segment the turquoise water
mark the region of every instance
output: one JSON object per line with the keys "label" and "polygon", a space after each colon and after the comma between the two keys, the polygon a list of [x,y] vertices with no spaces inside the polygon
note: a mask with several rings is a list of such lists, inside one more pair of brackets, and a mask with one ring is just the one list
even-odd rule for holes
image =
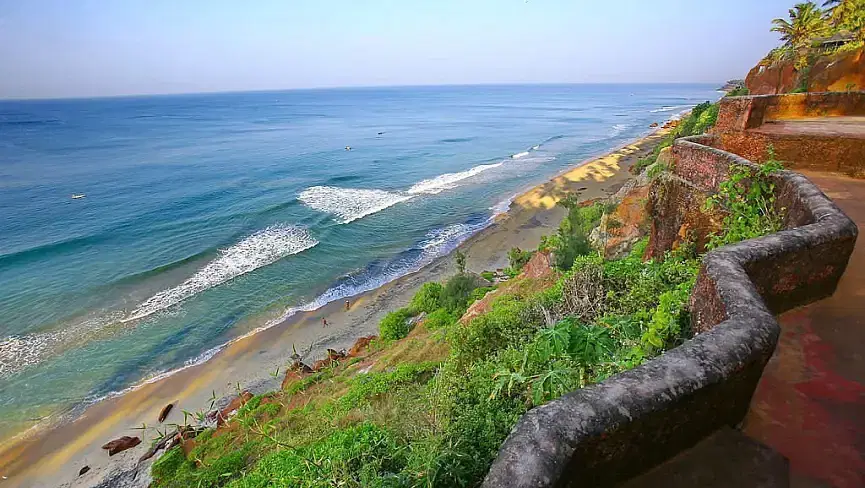
{"label": "turquoise water", "polygon": [[505,208],[509,197],[575,163],[646,133],[651,122],[661,122],[699,102],[719,97],[711,85],[573,85],[569,86],[490,86],[317,90],[69,100],[0,101],[0,435],[7,435],[38,418],[63,412],[181,366],[205,359],[230,339],[285,318],[297,309],[309,309],[374,287],[421,267],[488,224],[492,215]]}

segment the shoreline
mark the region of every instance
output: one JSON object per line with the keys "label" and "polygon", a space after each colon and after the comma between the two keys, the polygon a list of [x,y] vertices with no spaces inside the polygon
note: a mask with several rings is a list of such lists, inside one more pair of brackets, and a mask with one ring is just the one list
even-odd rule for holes
{"label": "shoreline", "polygon": [[[349,348],[358,337],[377,333],[378,322],[383,315],[407,303],[418,287],[428,281],[440,281],[453,273],[452,252],[414,271],[374,289],[349,297],[352,308],[345,310],[341,299],[310,311],[299,311],[275,324],[257,329],[230,341],[203,361],[171,371],[89,405],[77,419],[36,430],[39,424],[0,444],[0,486],[54,486],[68,484],[90,486],[119,472],[133,470],[150,437],[135,429],[144,423],[149,427],[157,427],[156,416],[165,404],[174,403],[175,407],[166,422],[181,422],[184,409],[193,412],[209,404],[213,395],[226,398],[235,395],[237,383],[256,394],[277,389],[282,379],[282,367],[288,364],[294,347],[307,359],[323,354],[326,348]],[[494,216],[489,225],[465,239],[457,248],[467,255],[467,268],[476,272],[507,267],[507,252],[513,247],[528,249],[537,247],[541,237],[555,230],[566,211],[554,204],[563,194],[580,191],[580,199],[602,198],[613,194],[632,177],[628,168],[651,149],[668,132],[659,128],[600,157],[588,158],[561,172],[546,182],[532,187],[512,198],[507,211]],[[141,436],[144,440],[140,446],[109,459],[100,447],[103,443],[122,435]],[[91,471],[78,479],[77,471],[86,465]],[[321,318],[326,318],[330,326],[321,328]]]}

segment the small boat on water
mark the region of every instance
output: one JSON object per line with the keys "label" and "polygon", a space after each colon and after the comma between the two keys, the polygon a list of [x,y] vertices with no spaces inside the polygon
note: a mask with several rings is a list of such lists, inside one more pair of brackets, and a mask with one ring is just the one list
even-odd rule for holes
{"label": "small boat on water", "polygon": [[70,197],[73,199],[81,199],[86,197],[86,195],[84,194],[74,194]]}

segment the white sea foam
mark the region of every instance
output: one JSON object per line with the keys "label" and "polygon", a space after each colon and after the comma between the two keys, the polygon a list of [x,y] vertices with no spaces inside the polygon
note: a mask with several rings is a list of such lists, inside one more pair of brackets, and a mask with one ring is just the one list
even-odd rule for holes
{"label": "white sea foam", "polygon": [[630,126],[626,124],[617,124],[612,127],[610,134],[610,137],[616,137],[626,131]]}
{"label": "white sea foam", "polygon": [[540,145],[534,145],[536,146],[532,146],[532,150],[538,150],[540,147]]}
{"label": "white sea foam", "polygon": [[148,299],[127,315],[120,311],[102,312],[54,331],[7,337],[0,340],[0,378],[16,373],[45,359],[104,336],[112,329],[167,309],[196,294],[226,282],[241,275],[270,264],[286,256],[298,253],[319,244],[305,229],[288,225],[275,225],[255,233],[226,249],[220,251],[220,255],[178,286],[160,292]]}
{"label": "white sea foam", "polygon": [[498,163],[479,165],[462,172],[444,174],[431,179],[424,180],[412,186],[407,192],[409,195],[424,194],[437,194],[445,190],[455,188],[458,182],[472,177],[485,171],[502,166],[503,162]]}
{"label": "white sea foam", "polygon": [[159,292],[141,304],[121,322],[127,322],[145,317],[173,306],[196,294],[226,282],[244,274],[273,263],[284,257],[298,253],[313,247],[319,243],[305,228],[288,225],[275,225],[255,233],[229,248],[220,251],[220,255],[178,286]]}
{"label": "white sea foam", "polygon": [[109,312],[104,311],[91,317],[68,324],[64,328],[52,331],[36,333],[20,336],[12,336],[0,339],[0,378],[16,373],[30,366],[37,364],[46,358],[54,356],[68,348],[84,344],[97,338],[123,317],[123,313],[119,311]]}
{"label": "white sea foam", "polygon": [[651,110],[650,109],[650,113],[656,113],[669,112],[682,109],[690,106],[682,105],[678,105],[680,106],[664,106],[660,108]]}
{"label": "white sea foam", "polygon": [[373,189],[358,189],[320,186],[305,189],[298,197],[301,202],[313,209],[334,215],[336,221],[343,224],[348,223],[366,216],[375,213],[411,198],[411,196],[400,193]]}
{"label": "white sea foam", "polygon": [[514,159],[519,159],[529,155],[529,151],[525,151],[511,155],[511,158]]}

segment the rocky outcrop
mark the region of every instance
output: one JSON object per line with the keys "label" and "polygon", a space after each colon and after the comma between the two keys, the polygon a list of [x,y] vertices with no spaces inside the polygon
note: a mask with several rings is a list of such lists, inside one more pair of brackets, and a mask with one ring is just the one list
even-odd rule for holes
{"label": "rocky outcrop", "polygon": [[137,436],[133,437],[129,436],[124,436],[111,441],[102,446],[103,449],[108,451],[109,456],[113,456],[128,449],[132,448],[141,443],[141,439]]}
{"label": "rocky outcrop", "polygon": [[645,210],[649,189],[648,185],[633,187],[624,194],[616,208],[612,213],[606,214],[602,217],[599,226],[593,230],[590,236],[590,241],[596,249],[602,249],[606,258],[611,259],[616,259],[628,253],[633,245],[647,234],[649,229],[649,224]]}
{"label": "rocky outcrop", "polygon": [[[501,284],[498,289],[489,292],[482,298],[472,303],[460,319],[460,323],[467,323],[476,317],[486,313],[491,309],[493,301],[498,297],[508,293],[518,287],[522,290],[529,288],[542,288],[550,285],[556,274],[552,265],[552,258],[550,252],[536,252],[524,266],[521,274],[514,279]],[[534,282],[536,286],[526,284],[530,282]]]}
{"label": "rocky outcrop", "polygon": [[372,341],[378,338],[378,336],[372,335],[370,336],[360,337],[350,349],[348,352],[348,357],[357,357],[362,353],[366,351]]}

